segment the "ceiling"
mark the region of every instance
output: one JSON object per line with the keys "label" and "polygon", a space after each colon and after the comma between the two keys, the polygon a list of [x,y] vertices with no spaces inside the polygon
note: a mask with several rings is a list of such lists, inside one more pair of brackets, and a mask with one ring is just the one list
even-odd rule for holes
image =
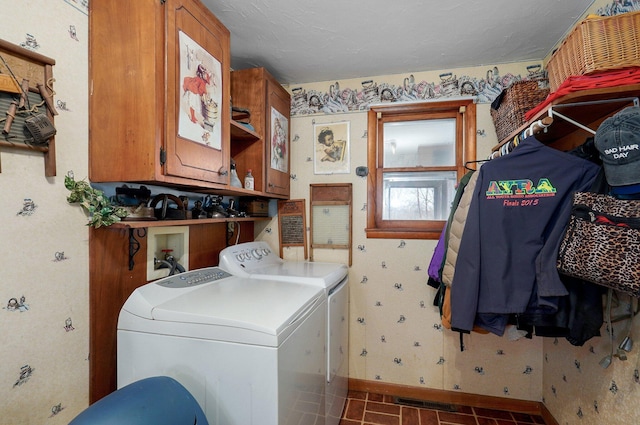
{"label": "ceiling", "polygon": [[526,61],[542,60],[581,17],[594,0],[394,0],[345,0],[201,0],[231,32],[231,65],[233,69],[266,67],[281,84],[296,84],[425,71]]}

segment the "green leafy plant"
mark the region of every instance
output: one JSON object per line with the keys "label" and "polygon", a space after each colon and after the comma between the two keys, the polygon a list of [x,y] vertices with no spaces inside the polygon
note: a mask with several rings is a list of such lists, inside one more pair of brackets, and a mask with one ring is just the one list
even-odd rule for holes
{"label": "green leafy plant", "polygon": [[89,221],[87,225],[97,228],[104,226],[108,226],[120,221],[127,216],[127,212],[125,208],[113,204],[107,196],[100,190],[92,188],[89,183],[83,180],[79,181],[75,181],[73,172],[69,171],[65,177],[65,187],[72,193],[67,197],[67,201],[71,204],[80,204],[89,215]]}

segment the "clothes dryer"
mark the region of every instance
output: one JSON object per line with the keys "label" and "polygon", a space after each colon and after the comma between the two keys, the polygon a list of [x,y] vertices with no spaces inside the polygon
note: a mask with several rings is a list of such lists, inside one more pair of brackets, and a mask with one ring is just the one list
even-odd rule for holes
{"label": "clothes dryer", "polygon": [[117,334],[117,384],[119,388],[146,377],[165,375],[176,379],[193,395],[204,411],[209,423],[219,425],[282,425],[299,422],[305,415],[311,423],[324,424],[324,413],[321,408],[324,397],[325,358],[324,354],[326,303],[323,291],[319,288],[294,282],[262,281],[232,276],[216,266],[170,276],[137,288],[125,303],[120,313]]}
{"label": "clothes dryer", "polygon": [[327,299],[326,344],[326,400],[324,409],[327,425],[335,425],[339,423],[346,400],[348,389],[349,300],[348,277],[348,268],[345,264],[322,262],[298,261],[285,261],[272,251],[267,242],[255,241],[231,246],[221,250],[219,258],[219,266],[235,276],[266,281],[278,280],[284,283],[299,283],[322,288]]}

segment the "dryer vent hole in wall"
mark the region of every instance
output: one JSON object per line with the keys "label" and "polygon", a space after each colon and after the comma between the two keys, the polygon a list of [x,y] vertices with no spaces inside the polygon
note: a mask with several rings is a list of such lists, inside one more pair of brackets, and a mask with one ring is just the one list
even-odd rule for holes
{"label": "dryer vent hole in wall", "polygon": [[458,412],[458,407],[454,405],[450,404],[430,401],[419,400],[401,397],[394,397],[394,404],[404,405],[413,407],[429,409],[445,411],[450,412]]}

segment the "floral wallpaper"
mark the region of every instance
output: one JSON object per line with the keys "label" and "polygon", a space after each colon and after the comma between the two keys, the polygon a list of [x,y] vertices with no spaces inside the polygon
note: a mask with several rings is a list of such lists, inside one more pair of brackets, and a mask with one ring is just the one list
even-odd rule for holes
{"label": "floral wallpaper", "polygon": [[601,337],[592,339],[582,347],[575,347],[562,340],[552,339],[544,342],[544,361],[545,377],[543,391],[543,400],[561,425],[573,424],[634,423],[625,421],[640,416],[640,354],[633,341],[640,338],[637,319],[638,299],[630,300],[628,296],[614,293],[612,302],[611,325],[606,322],[601,330]]}
{"label": "floral wallpaper", "polygon": [[[355,174],[356,167],[366,166],[367,128],[366,108],[369,102],[380,102],[376,97],[366,98],[365,92],[345,89],[357,85],[361,81],[349,80],[329,84],[319,83],[292,89],[292,110],[298,111],[292,119],[292,198],[308,198],[308,185],[316,183],[353,183],[353,264],[350,270],[350,376],[357,379],[529,400],[539,400],[542,392],[542,341],[538,339],[501,338],[485,335],[465,336],[465,351],[461,352],[458,335],[442,327],[438,309],[433,304],[435,290],[427,285],[427,270],[436,241],[418,240],[367,239],[365,234],[367,207],[367,179]],[[316,174],[308,164],[314,156],[314,126],[338,121],[349,121],[351,161],[349,174]],[[499,79],[493,80],[497,95],[503,86],[529,75],[538,64],[520,64],[451,70],[450,75],[465,76],[461,79],[488,87],[486,75],[497,75]],[[395,75],[371,78],[370,87],[388,88],[399,97],[395,101],[405,100],[408,93],[423,93],[418,87],[431,86],[423,82],[441,78],[442,73],[432,72],[409,76]],[[489,110],[489,90],[486,88],[487,102],[478,105],[478,156],[488,154],[496,138]],[[346,250],[315,250],[314,261],[348,261]],[[277,222],[273,221],[256,236],[278,246]],[[446,92],[436,84],[432,86],[432,98],[462,95],[458,90]],[[299,248],[287,248],[284,252],[285,258],[302,260]],[[323,100],[323,108],[313,109],[308,100],[317,95]],[[295,92],[307,94],[307,101],[297,103]],[[336,99],[353,99],[355,103],[342,103]]]}
{"label": "floral wallpaper", "polygon": [[[640,415],[640,357],[635,346],[628,352],[617,349],[626,336],[639,338],[637,326],[629,328],[629,320],[617,320],[610,326],[604,325],[600,337],[593,338],[580,348],[560,338],[524,338],[518,333],[508,333],[504,336],[472,334],[465,337],[465,351],[460,351],[458,334],[442,328],[437,309],[432,303],[434,291],[426,285],[426,271],[436,241],[367,239],[364,232],[366,224],[366,177],[356,176],[355,168],[366,165],[366,111],[371,103],[442,99],[451,96],[477,96],[478,158],[485,158],[497,141],[488,105],[503,88],[520,79],[540,77],[538,63],[521,63],[413,74],[370,77],[354,80],[308,84],[289,88],[292,95],[292,198],[308,198],[308,183],[352,182],[353,186],[353,265],[350,270],[350,376],[357,379],[519,399],[542,401],[561,425],[617,423],[633,424]],[[307,163],[313,159],[313,125],[339,121],[349,121],[352,162],[349,175],[315,175]],[[640,10],[640,1],[596,1],[587,13],[605,15]],[[316,251],[313,258],[318,261],[346,261],[346,254],[337,251]],[[256,236],[277,246],[277,223],[271,222]],[[619,299],[613,316],[627,314],[633,309],[629,300]],[[302,260],[302,252],[296,248],[285,249],[285,258]],[[603,359],[612,353],[608,329],[613,329],[613,355],[607,368],[603,368]]]}
{"label": "floral wallpaper", "polygon": [[[87,90],[88,2],[77,0],[24,0],[2,3],[3,23],[0,27],[0,39],[4,40],[55,60],[52,85],[54,93],[57,177],[45,177],[42,153],[1,148],[0,186],[2,194],[0,206],[0,296],[0,424],[66,424],[88,404],[88,234],[85,215],[65,203],[64,170],[72,168],[86,176],[88,163],[87,153]],[[8,71],[0,65],[3,73]]]}
{"label": "floral wallpaper", "polygon": [[[478,95],[478,158],[487,156],[496,139],[488,104],[509,82],[537,76],[538,62],[373,77],[292,87],[291,159],[292,199],[307,199],[311,183],[353,182],[353,265],[350,269],[350,376],[359,379],[544,402],[560,425],[633,424],[640,415],[640,358],[637,346],[623,353],[617,350],[628,333],[635,340],[640,339],[638,324],[629,330],[628,321],[618,320],[601,330],[602,337],[592,339],[582,347],[574,347],[564,340],[471,334],[465,338],[465,351],[460,351],[458,335],[441,327],[432,289],[426,285],[426,270],[436,241],[367,239],[364,232],[366,220],[366,178],[355,175],[356,167],[366,165],[366,108],[369,103],[444,98],[451,96]],[[1,149],[0,248],[0,423],[9,425],[33,423],[66,424],[88,404],[88,234],[85,214],[65,202],[64,173],[72,169],[79,178],[87,175],[88,79],[87,74],[88,0],[22,0],[3,3],[3,23],[0,27],[0,38],[55,59],[54,76],[57,140],[57,177],[44,178],[41,155]],[[351,157],[349,173],[315,175],[312,168],[314,124],[349,121]],[[640,9],[640,0],[597,0],[589,11],[606,15]],[[276,220],[257,225],[257,237],[278,246],[278,230]],[[345,250],[315,250],[314,257],[319,261],[347,261]],[[636,307],[623,297],[617,301],[614,314],[623,315]],[[286,248],[285,258],[303,259],[299,248]],[[608,329],[613,330],[613,358],[606,369],[601,363],[612,352]]]}

